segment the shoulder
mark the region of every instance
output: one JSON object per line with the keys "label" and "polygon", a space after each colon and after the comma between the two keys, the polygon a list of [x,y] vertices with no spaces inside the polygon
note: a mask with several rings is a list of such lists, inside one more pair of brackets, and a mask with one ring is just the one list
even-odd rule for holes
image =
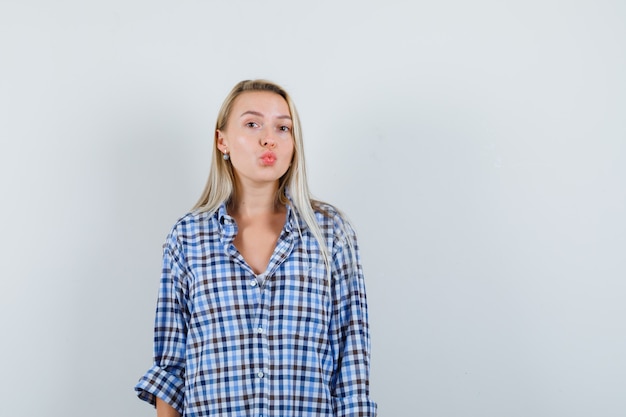
{"label": "shoulder", "polygon": [[184,234],[197,232],[206,229],[214,228],[217,224],[216,213],[194,211],[192,212],[188,212],[177,220],[172,228],[172,232],[175,232],[179,234]]}
{"label": "shoulder", "polygon": [[172,227],[167,237],[165,245],[172,247],[183,246],[203,238],[203,236],[217,231],[219,223],[215,212],[207,212],[193,211],[185,214],[176,221]]}
{"label": "shoulder", "polygon": [[356,234],[354,229],[346,214],[335,206],[325,202],[317,201],[313,201],[312,204],[317,221],[324,233],[330,233],[339,244],[348,241],[352,241],[356,239]]}

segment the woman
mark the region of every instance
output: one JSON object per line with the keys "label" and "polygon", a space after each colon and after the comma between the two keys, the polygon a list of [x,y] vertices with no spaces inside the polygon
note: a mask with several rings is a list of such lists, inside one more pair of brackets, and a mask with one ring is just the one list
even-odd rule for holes
{"label": "woman", "polygon": [[164,245],[163,271],[156,311],[154,364],[135,387],[140,398],[157,406],[157,416],[244,416],[267,417],[343,416],[376,416],[376,404],[369,399],[369,331],[364,283],[355,235],[352,228],[334,207],[311,199],[306,179],[302,137],[297,111],[289,95],[277,85],[262,79],[238,83],[222,105],[216,125],[213,158],[207,185],[196,207],[175,224]]}

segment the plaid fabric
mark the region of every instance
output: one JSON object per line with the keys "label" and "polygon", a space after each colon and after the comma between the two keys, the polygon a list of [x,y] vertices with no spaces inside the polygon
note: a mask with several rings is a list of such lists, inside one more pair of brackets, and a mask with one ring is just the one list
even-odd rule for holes
{"label": "plaid fabric", "polygon": [[329,285],[325,266],[317,242],[293,209],[288,206],[287,219],[267,269],[261,278],[256,276],[232,244],[238,228],[223,206],[214,213],[190,213],[177,222],[164,244],[163,271],[156,311],[154,364],[134,388],[140,398],[154,405],[156,396],[169,403],[184,416],[308,417],[316,416],[367,417],[376,416],[377,405],[369,399],[369,351],[370,345],[365,288],[354,232],[332,206],[323,206],[325,214],[317,212],[316,216],[332,254],[332,281]]}

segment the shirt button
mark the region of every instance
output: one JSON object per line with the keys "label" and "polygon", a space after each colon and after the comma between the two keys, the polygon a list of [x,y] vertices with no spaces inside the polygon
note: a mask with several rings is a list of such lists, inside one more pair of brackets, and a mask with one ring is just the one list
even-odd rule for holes
{"label": "shirt button", "polygon": [[257,374],[258,378],[262,378],[264,377],[264,373],[262,372],[258,372]]}
{"label": "shirt button", "polygon": [[263,329],[262,327],[258,327],[257,329],[257,333],[262,334],[264,330]]}
{"label": "shirt button", "polygon": [[257,281],[255,280],[251,280],[250,283],[251,286],[254,287],[257,285]]}

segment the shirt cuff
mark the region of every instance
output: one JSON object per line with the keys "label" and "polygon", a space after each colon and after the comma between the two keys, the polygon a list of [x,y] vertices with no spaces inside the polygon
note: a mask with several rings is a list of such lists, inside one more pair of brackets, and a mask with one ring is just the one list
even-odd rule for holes
{"label": "shirt cuff", "polygon": [[377,404],[365,396],[351,396],[347,397],[333,397],[333,406],[336,417],[375,417],[377,414]]}
{"label": "shirt cuff", "polygon": [[134,388],[139,398],[155,406],[157,397],[169,404],[182,415],[183,413],[184,391],[184,381],[176,375],[154,364],[145,374]]}

